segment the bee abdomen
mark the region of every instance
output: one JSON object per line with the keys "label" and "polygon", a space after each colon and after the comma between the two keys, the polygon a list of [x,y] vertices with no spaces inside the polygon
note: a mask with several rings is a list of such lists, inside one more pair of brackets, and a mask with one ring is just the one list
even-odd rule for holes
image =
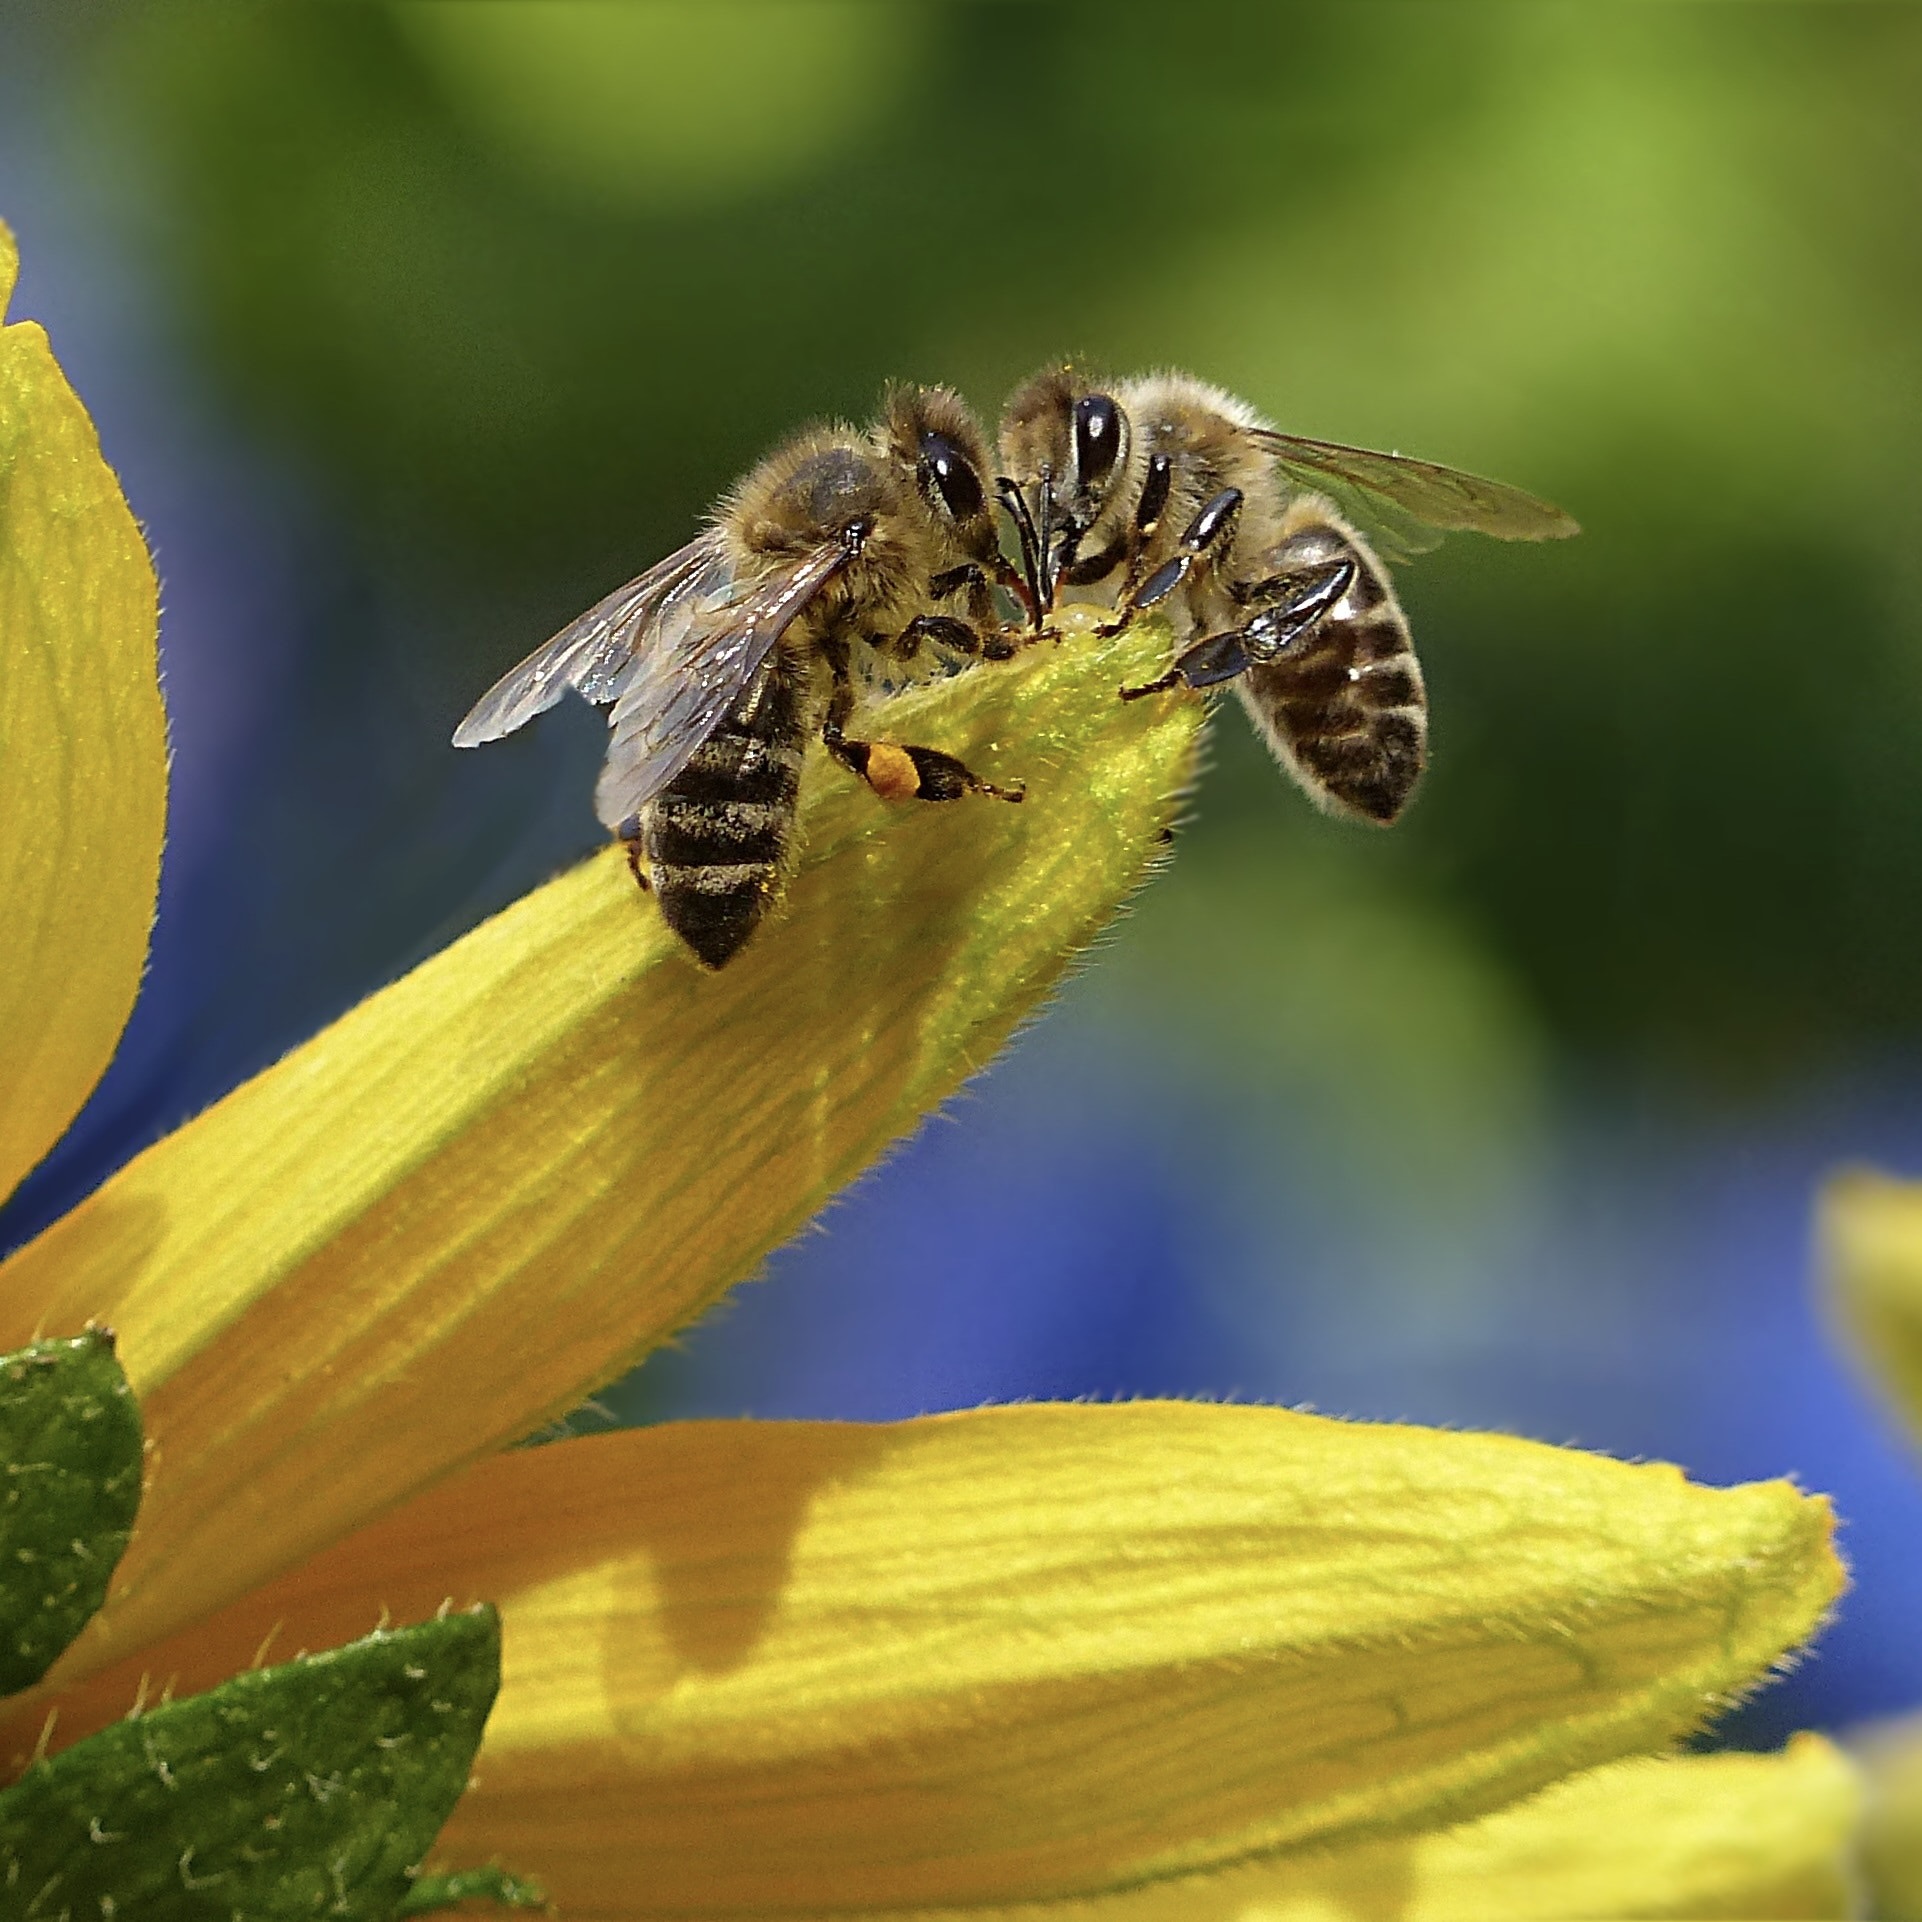
{"label": "bee abdomen", "polygon": [[1317,804],[1384,825],[1394,821],[1405,806],[1426,764],[1426,694],[1408,626],[1381,564],[1358,535],[1331,516],[1316,515],[1286,541],[1278,558],[1298,562],[1341,552],[1356,564],[1355,579],[1340,601],[1281,658],[1252,667],[1235,685],[1245,705],[1275,752]]}
{"label": "bee abdomen", "polygon": [[656,804],[646,837],[651,861],[680,870],[771,862],[780,865],[794,807],[776,802],[695,799],[669,790]]}
{"label": "bee abdomen", "polygon": [[684,770],[641,812],[640,842],[663,918],[704,965],[718,970],[743,946],[781,891],[796,813],[806,727],[802,688],[779,670],[756,682],[690,759]]}

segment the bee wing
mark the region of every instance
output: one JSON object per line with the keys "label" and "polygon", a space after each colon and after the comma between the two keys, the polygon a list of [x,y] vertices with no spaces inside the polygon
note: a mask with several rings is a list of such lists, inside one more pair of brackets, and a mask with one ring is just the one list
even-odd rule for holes
{"label": "bee wing", "polygon": [[570,687],[597,704],[616,699],[626,684],[649,633],[678,603],[715,592],[728,569],[719,537],[709,531],[603,599],[516,665],[479,699],[452,736],[455,747],[471,747],[503,737],[554,705]]}
{"label": "bee wing", "polygon": [[744,592],[730,577],[725,591],[674,601],[657,621],[655,642],[634,656],[632,668],[609,718],[612,739],[596,792],[596,811],[607,828],[618,833],[680,772],[747,685],[781,634],[851,557],[851,550],[838,540],[815,549],[803,559]]}
{"label": "bee wing", "polygon": [[1374,519],[1383,521],[1406,542],[1404,519],[1437,531],[1475,531],[1505,540],[1563,539],[1580,532],[1578,523],[1558,507],[1514,487],[1428,461],[1288,435],[1269,429],[1256,429],[1255,437],[1290,475],[1312,488],[1332,483],[1360,494]]}

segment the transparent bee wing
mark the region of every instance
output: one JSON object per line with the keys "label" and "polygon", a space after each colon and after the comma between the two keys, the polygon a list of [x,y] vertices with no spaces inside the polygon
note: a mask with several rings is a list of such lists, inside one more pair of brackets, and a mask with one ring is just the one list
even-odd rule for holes
{"label": "transparent bee wing", "polygon": [[727,568],[720,538],[709,531],[600,601],[510,670],[470,710],[452,736],[455,747],[472,747],[503,737],[554,705],[570,687],[594,703],[618,699],[641,651],[646,634],[679,601],[715,593]]}
{"label": "transparent bee wing", "polygon": [[1385,561],[1400,564],[1432,551],[1442,543],[1443,534],[1411,513],[1358,486],[1304,470],[1288,472],[1296,488],[1329,503],[1364,532],[1374,550]]}
{"label": "transparent bee wing", "polygon": [[698,747],[711,734],[784,631],[851,557],[851,549],[839,541],[824,545],[745,593],[730,580],[722,594],[677,599],[659,616],[650,645],[634,654],[632,670],[609,717],[612,739],[596,792],[596,810],[604,825],[618,833],[683,770]]}
{"label": "transparent bee wing", "polygon": [[1563,539],[1580,531],[1576,521],[1560,509],[1517,488],[1423,460],[1257,429],[1254,434],[1289,474],[1311,488],[1335,485],[1356,490],[1367,502],[1370,520],[1385,521],[1391,535],[1399,537],[1407,521],[1438,531],[1475,531],[1505,540]]}

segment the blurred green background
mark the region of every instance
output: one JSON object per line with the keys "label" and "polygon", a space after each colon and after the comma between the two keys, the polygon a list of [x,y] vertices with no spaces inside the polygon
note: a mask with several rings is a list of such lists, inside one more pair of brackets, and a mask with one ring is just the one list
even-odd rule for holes
{"label": "blurred green background", "polygon": [[[1434,768],[1405,824],[1382,836],[1316,818],[1228,712],[1179,855],[1054,1021],[733,1313],[612,1398],[623,1414],[700,1410],[871,1414],[1014,1393],[1238,1392],[1668,1454],[1709,1476],[1793,1472],[1842,1496],[1863,1588],[1779,1718],[1834,1720],[1922,1699],[1922,1657],[1899,1627],[1922,1598],[1922,1506],[1902,1453],[1827,1355],[1804,1302],[1807,1186],[1840,1153],[1922,1163],[1922,545],[1922,14],[1907,6],[964,6],[836,0],[424,0],[400,7],[14,6],[0,22],[0,202],[27,255],[18,310],[53,323],[159,547],[181,784],[155,975],[128,1053],[76,1142],[13,1210],[15,1234],[311,1025],[591,842],[596,723],[577,713],[475,758],[441,746],[471,696],[545,633],[669,547],[754,456],[810,415],[866,415],[887,378],[953,381],[989,416],[1017,377],[1068,352],[1117,369],[1187,365],[1301,432],[1417,452],[1516,481],[1570,507],[1587,532],[1547,550],[1454,540],[1400,577],[1433,696]],[[902,1243],[915,1247],[926,1295],[898,1300]]]}

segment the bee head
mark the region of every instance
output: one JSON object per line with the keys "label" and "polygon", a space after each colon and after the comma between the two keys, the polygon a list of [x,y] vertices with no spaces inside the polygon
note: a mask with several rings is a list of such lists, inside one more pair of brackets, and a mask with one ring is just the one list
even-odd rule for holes
{"label": "bee head", "polygon": [[883,454],[905,487],[913,487],[935,524],[964,556],[983,562],[995,552],[998,538],[986,485],[989,461],[985,437],[967,405],[950,388],[906,386],[889,391],[878,436]]}
{"label": "bee head", "polygon": [[1060,573],[1074,561],[1083,541],[1116,501],[1128,468],[1131,435],[1127,414],[1114,397],[1091,378],[1070,366],[1045,370],[1017,388],[1005,408],[999,431],[999,455],[1012,494],[1003,493],[1021,529],[1024,546],[1032,543],[1042,600],[1051,606]]}

